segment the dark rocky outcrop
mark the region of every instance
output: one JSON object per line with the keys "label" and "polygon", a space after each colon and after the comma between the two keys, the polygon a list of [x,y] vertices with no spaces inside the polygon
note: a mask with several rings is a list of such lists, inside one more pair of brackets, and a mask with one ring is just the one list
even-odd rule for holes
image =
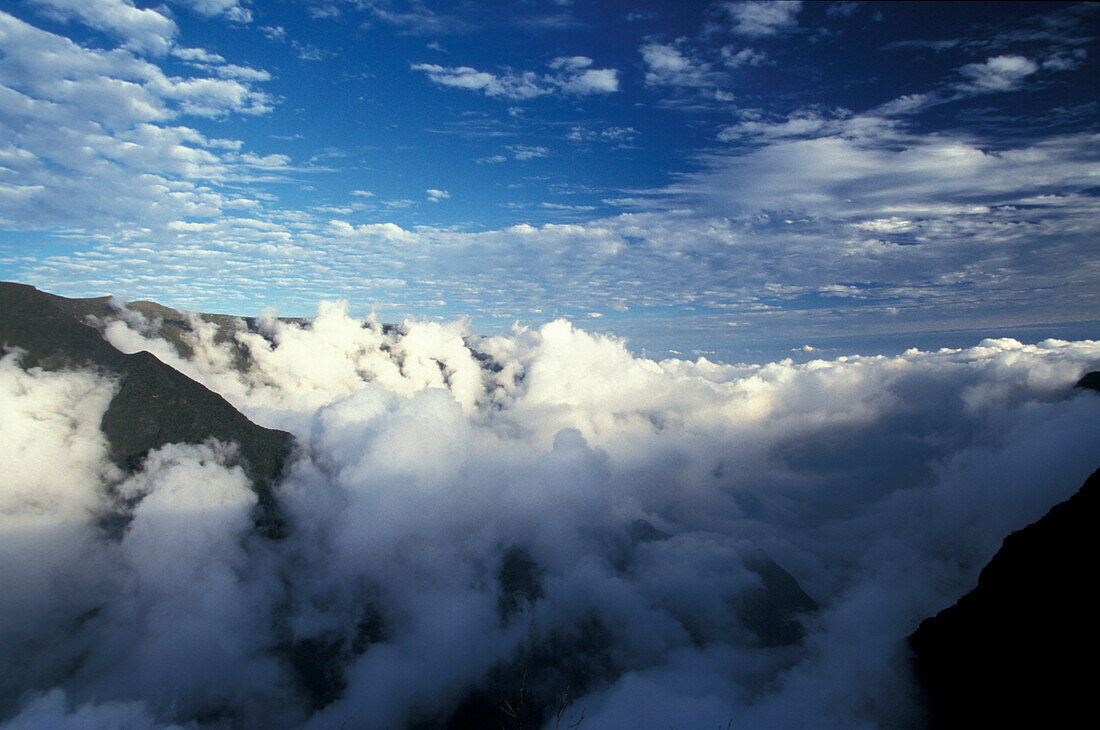
{"label": "dark rocky outcrop", "polygon": [[1100,625],[1096,615],[1095,580],[1097,561],[1097,530],[1100,525],[1100,470],[1096,471],[1072,498],[1053,507],[1041,520],[1006,537],[1001,548],[980,574],[978,586],[949,608],[924,621],[908,641],[915,655],[915,670],[926,695],[931,726],[937,728],[1008,727],[1070,727],[1089,722],[1083,718],[1093,716],[1097,653],[1100,648]]}
{"label": "dark rocky outcrop", "polygon": [[1094,371],[1086,374],[1078,380],[1074,387],[1089,390],[1100,392],[1100,371]]}
{"label": "dark rocky outcrop", "polygon": [[150,451],[170,443],[198,444],[212,438],[237,444],[241,463],[253,483],[259,501],[257,524],[267,535],[278,536],[282,528],[272,489],[294,442],[290,434],[255,425],[217,394],[165,364],[148,352],[124,354],[105,341],[97,330],[83,321],[88,315],[105,316],[114,312],[107,298],[76,300],[51,295],[22,284],[0,283],[0,350],[21,349],[24,353],[20,361],[24,368],[40,367],[47,370],[90,367],[118,379],[119,387],[100,424],[110,444],[111,458],[126,472],[135,469]]}

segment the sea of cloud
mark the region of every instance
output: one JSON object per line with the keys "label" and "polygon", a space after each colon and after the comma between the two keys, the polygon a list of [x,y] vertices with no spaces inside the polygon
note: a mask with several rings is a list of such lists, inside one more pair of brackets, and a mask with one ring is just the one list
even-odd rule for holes
{"label": "sea of cloud", "polygon": [[[306,324],[265,317],[224,339],[213,324],[193,318],[187,359],[157,334],[159,326],[128,310],[101,326],[106,339],[126,353],[146,349],[224,397],[257,423],[293,432],[299,444],[276,491],[289,528],[280,541],[258,536],[251,521],[256,498],[229,444],[166,445],[130,475],[111,464],[99,422],[117,386],[108,373],[23,370],[17,351],[0,359],[0,440],[5,450],[0,487],[0,722],[7,728],[235,727],[394,728],[443,719],[498,672],[520,672],[538,655],[565,668],[557,674],[532,664],[530,692],[567,693],[560,726],[582,718],[581,727],[900,727],[920,722],[904,641],[920,622],[968,591],[1002,539],[1071,494],[1099,464],[1100,399],[1070,386],[1085,372],[1100,367],[1100,342],[986,340],[971,348],[748,366],[637,358],[620,339],[587,333],[564,320],[495,337],[476,337],[461,323],[406,322],[393,329],[349,317],[345,305],[331,302]],[[755,633],[741,597],[758,588],[761,552],[791,573],[819,608],[801,617],[805,637],[795,645],[769,646]],[[528,568],[518,590],[501,590],[508,564]]]}

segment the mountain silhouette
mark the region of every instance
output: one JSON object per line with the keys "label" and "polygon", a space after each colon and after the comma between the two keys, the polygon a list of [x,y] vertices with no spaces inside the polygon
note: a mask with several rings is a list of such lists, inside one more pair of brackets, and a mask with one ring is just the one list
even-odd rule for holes
{"label": "mountain silhouette", "polygon": [[273,494],[273,486],[293,445],[293,437],[287,432],[264,428],[253,423],[219,395],[167,365],[148,352],[125,354],[115,348],[84,320],[90,315],[115,315],[108,298],[70,299],[45,293],[25,284],[0,283],[0,348],[7,351],[17,348],[22,351],[20,362],[25,369],[93,368],[118,380],[118,389],[103,417],[101,427],[110,445],[110,458],[126,472],[136,470],[149,452],[169,443],[197,444],[213,439],[237,444],[239,457],[258,497],[257,527],[270,536],[282,535],[283,526]]}
{"label": "mountain silhouette", "polygon": [[1092,715],[1096,671],[1092,664],[1100,647],[1100,625],[1097,621],[1094,585],[1097,552],[1096,531],[1100,521],[1100,470],[1095,471],[1073,497],[1053,507],[1042,519],[1009,535],[980,575],[977,587],[934,617],[924,620],[908,641],[914,653],[915,670],[926,695],[931,728],[1013,727],[1072,727]]}

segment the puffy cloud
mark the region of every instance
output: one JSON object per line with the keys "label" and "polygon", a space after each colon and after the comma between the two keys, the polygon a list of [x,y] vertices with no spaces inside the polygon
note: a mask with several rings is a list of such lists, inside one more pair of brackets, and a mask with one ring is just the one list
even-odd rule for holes
{"label": "puffy cloud", "polygon": [[427,189],[426,192],[429,201],[434,202],[438,202],[442,200],[449,199],[451,196],[449,192],[445,190],[433,189]]}
{"label": "puffy cloud", "polygon": [[502,96],[514,99],[526,99],[548,93],[546,89],[539,86],[537,75],[532,72],[525,72],[521,74],[506,74],[498,76],[466,66],[454,67],[444,67],[437,64],[420,63],[411,65],[412,70],[426,72],[431,81],[440,85],[469,90],[483,91],[487,96]]}
{"label": "puffy cloud", "polygon": [[[1098,342],[987,340],[972,348],[746,366],[637,357],[619,341],[559,321],[502,336],[476,337],[463,325],[407,321],[396,329],[350,318],[342,305],[324,305],[310,324],[264,318],[222,329],[192,318],[188,360],[155,334],[157,324],[130,314],[105,324],[106,337],[124,350],[148,349],[224,395],[257,421],[293,429],[303,447],[277,490],[290,527],[288,537],[274,543],[251,535],[249,510],[255,499],[227,445],[165,446],[125,478],[105,466],[97,422],[114,386],[91,373],[24,373],[10,356],[0,363],[7,427],[20,457],[6,462],[2,496],[20,507],[0,530],[6,544],[33,537],[51,550],[0,553],[0,570],[73,576],[75,580],[30,582],[32,590],[0,599],[6,620],[17,602],[34,603],[0,645],[5,664],[16,654],[38,673],[8,673],[4,688],[18,728],[42,718],[88,725],[125,717],[141,726],[192,722],[221,712],[238,724],[271,727],[384,727],[444,718],[502,667],[506,677],[527,658],[547,651],[569,676],[548,674],[532,663],[528,689],[558,695],[572,679],[568,712],[595,727],[618,727],[636,717],[711,720],[762,728],[812,724],[899,726],[912,720],[912,686],[898,654],[917,621],[966,591],[1003,536],[1070,494],[1095,466],[1100,422],[1094,394],[1069,389],[1081,374],[1100,365]],[[762,585],[752,566],[762,550],[793,574],[821,609],[803,620],[804,642],[767,648],[738,601]],[[33,507],[67,531],[25,531],[33,512],[12,473],[34,473],[43,486],[123,508],[127,519],[113,538],[98,536],[93,515],[64,500]],[[50,455],[52,468],[35,471],[33,454]]]}
{"label": "puffy cloud", "polygon": [[721,5],[734,23],[733,32],[750,37],[760,37],[776,35],[797,25],[797,16],[803,4],[798,0],[774,0],[760,1],[750,0],[743,2],[725,2]]}
{"label": "puffy cloud", "polygon": [[1039,65],[1026,57],[1014,55],[1005,55],[990,58],[984,63],[967,64],[959,70],[968,80],[959,84],[959,88],[965,91],[986,92],[996,92],[1009,91],[1019,87],[1023,79],[1039,71]]}
{"label": "puffy cloud", "polygon": [[578,95],[600,94],[613,93],[619,90],[618,73],[617,69],[588,69],[561,81],[561,88],[566,92]]}
{"label": "puffy cloud", "polygon": [[[177,49],[176,54],[214,72],[213,76],[178,77],[166,75],[161,68],[122,49],[106,51],[83,47],[65,38],[42,31],[8,14],[0,13],[0,45],[5,53],[0,65],[0,121],[11,155],[3,175],[0,209],[9,219],[28,226],[70,225],[75,218],[93,226],[138,220],[147,224],[213,214],[240,197],[237,193],[220,193],[207,186],[233,177],[244,178],[248,173],[220,150],[240,148],[239,141],[208,139],[193,129],[173,123],[184,115],[219,117],[234,113],[259,114],[270,110],[271,99],[252,85],[269,77],[262,71],[224,64],[222,58],[199,49]],[[104,188],[112,188],[112,196],[101,195]]]}
{"label": "puffy cloud", "polygon": [[646,83],[652,85],[689,86],[707,86],[714,84],[714,77],[709,65],[686,56],[680,49],[675,46],[652,42],[641,47],[640,52],[647,67]]}
{"label": "puffy cloud", "polygon": [[33,0],[34,4],[42,6],[52,15],[65,19],[77,19],[93,28],[111,33],[121,38],[128,48],[158,55],[166,53],[173,44],[178,28],[172,19],[154,9],[138,9],[128,0]]}

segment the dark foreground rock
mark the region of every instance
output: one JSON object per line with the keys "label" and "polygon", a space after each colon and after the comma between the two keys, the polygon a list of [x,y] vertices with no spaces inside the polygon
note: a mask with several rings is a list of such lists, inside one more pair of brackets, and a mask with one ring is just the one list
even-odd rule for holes
{"label": "dark foreground rock", "polygon": [[90,367],[118,379],[119,387],[100,424],[110,444],[112,460],[125,471],[134,471],[149,452],[169,443],[198,444],[212,438],[237,444],[240,458],[258,496],[257,526],[273,537],[281,533],[282,527],[272,490],[294,441],[287,432],[264,428],[252,423],[220,396],[167,365],[148,352],[124,354],[103,339],[98,331],[84,322],[86,316],[112,314],[107,298],[75,300],[48,294],[23,284],[0,283],[0,351],[22,350],[21,366],[28,369],[38,367],[48,370]]}
{"label": "dark foreground rock", "polygon": [[1037,522],[1006,537],[1001,548],[980,574],[978,586],[949,608],[924,621],[908,641],[915,654],[915,671],[926,693],[930,723],[933,728],[1022,727],[1072,727],[1087,723],[1093,713],[1100,635],[1095,588],[1097,557],[1097,531],[1100,526],[1100,470],[1094,472],[1072,498],[1054,507]]}

